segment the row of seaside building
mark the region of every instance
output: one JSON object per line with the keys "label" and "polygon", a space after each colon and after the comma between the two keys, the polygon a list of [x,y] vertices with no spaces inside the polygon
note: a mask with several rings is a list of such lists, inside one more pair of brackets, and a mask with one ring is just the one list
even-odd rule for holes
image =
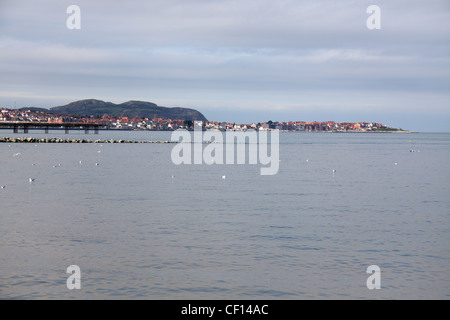
{"label": "row of seaside building", "polygon": [[218,130],[222,131],[233,130],[237,131],[254,130],[272,130],[277,129],[283,131],[374,131],[387,127],[383,124],[372,122],[346,122],[340,123],[332,121],[316,121],[310,122],[300,121],[278,122],[269,121],[264,123],[241,124],[213,121],[202,121],[204,122],[155,118],[151,119],[147,118],[142,118],[136,119],[125,117],[114,117],[110,116],[96,117],[95,116],[85,117],[51,114],[41,110],[31,110],[0,108],[0,121],[16,121],[39,122],[61,123],[70,122],[82,122],[97,123],[108,129],[145,130],[163,130],[192,129],[195,124],[200,125],[207,130]]}

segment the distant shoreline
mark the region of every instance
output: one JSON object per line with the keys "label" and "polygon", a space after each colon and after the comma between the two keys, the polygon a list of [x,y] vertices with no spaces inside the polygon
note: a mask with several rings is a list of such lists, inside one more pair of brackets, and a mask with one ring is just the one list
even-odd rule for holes
{"label": "distant shoreline", "polygon": [[[325,130],[321,131],[317,130],[313,131],[307,130],[279,130],[279,132],[288,133],[421,133],[423,132],[408,130],[385,130],[363,131],[350,130],[348,131],[337,131]],[[172,132],[176,130],[153,130],[145,129],[147,130],[131,129],[119,129],[103,128],[99,128],[98,131],[112,131],[119,132],[123,131],[130,132],[136,131],[134,132]],[[203,131],[212,131],[225,132],[229,131],[236,132],[257,131],[253,129],[245,130],[211,130],[207,129]],[[52,128],[51,131],[64,131],[64,128]],[[36,128],[30,128],[29,131],[42,131],[42,129]],[[72,128],[71,131],[83,131],[86,129]],[[12,128],[3,127],[0,128],[0,132],[3,130],[12,130]],[[25,133],[13,133],[16,134],[27,134]],[[195,131],[190,129],[187,131]],[[275,129],[270,129],[269,132]]]}

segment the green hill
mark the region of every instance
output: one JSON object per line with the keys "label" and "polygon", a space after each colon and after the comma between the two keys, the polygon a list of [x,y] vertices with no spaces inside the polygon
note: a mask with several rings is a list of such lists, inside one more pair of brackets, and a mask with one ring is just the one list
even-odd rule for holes
{"label": "green hill", "polygon": [[57,114],[65,114],[83,116],[102,116],[106,114],[112,116],[123,116],[131,118],[159,118],[176,120],[207,121],[207,119],[197,110],[186,108],[170,108],[159,106],[153,103],[141,101],[130,101],[119,104],[92,99],[87,99],[73,102],[63,106],[54,107],[49,110],[50,113]]}

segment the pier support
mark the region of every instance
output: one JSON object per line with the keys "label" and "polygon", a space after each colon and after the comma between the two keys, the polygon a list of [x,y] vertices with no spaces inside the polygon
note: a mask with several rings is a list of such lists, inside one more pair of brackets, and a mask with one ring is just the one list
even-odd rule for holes
{"label": "pier support", "polygon": [[69,134],[69,126],[64,126],[65,128],[65,134]]}
{"label": "pier support", "polygon": [[27,134],[28,134],[29,130],[29,129],[28,125],[24,125],[24,133]]}
{"label": "pier support", "polygon": [[14,124],[13,129],[13,133],[18,133],[19,131],[19,126],[16,124]]}

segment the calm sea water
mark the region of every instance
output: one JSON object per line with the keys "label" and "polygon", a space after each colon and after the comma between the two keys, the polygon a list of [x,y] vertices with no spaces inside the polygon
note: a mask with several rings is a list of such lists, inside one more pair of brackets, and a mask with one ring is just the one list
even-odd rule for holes
{"label": "calm sea water", "polygon": [[[0,144],[0,194],[0,298],[9,299],[450,299],[450,134],[380,134],[280,133],[280,170],[276,176],[260,176],[260,165],[174,165],[171,160],[172,144]],[[104,132],[87,138],[101,139],[170,140],[169,132]],[[81,268],[81,290],[68,290],[66,268],[75,264]],[[366,268],[377,264],[381,271],[381,290],[368,290]],[[65,137],[86,138],[85,133],[52,132],[48,135],[31,132],[32,137]],[[21,136],[2,130],[0,136]],[[31,185],[28,178],[36,179]]]}

